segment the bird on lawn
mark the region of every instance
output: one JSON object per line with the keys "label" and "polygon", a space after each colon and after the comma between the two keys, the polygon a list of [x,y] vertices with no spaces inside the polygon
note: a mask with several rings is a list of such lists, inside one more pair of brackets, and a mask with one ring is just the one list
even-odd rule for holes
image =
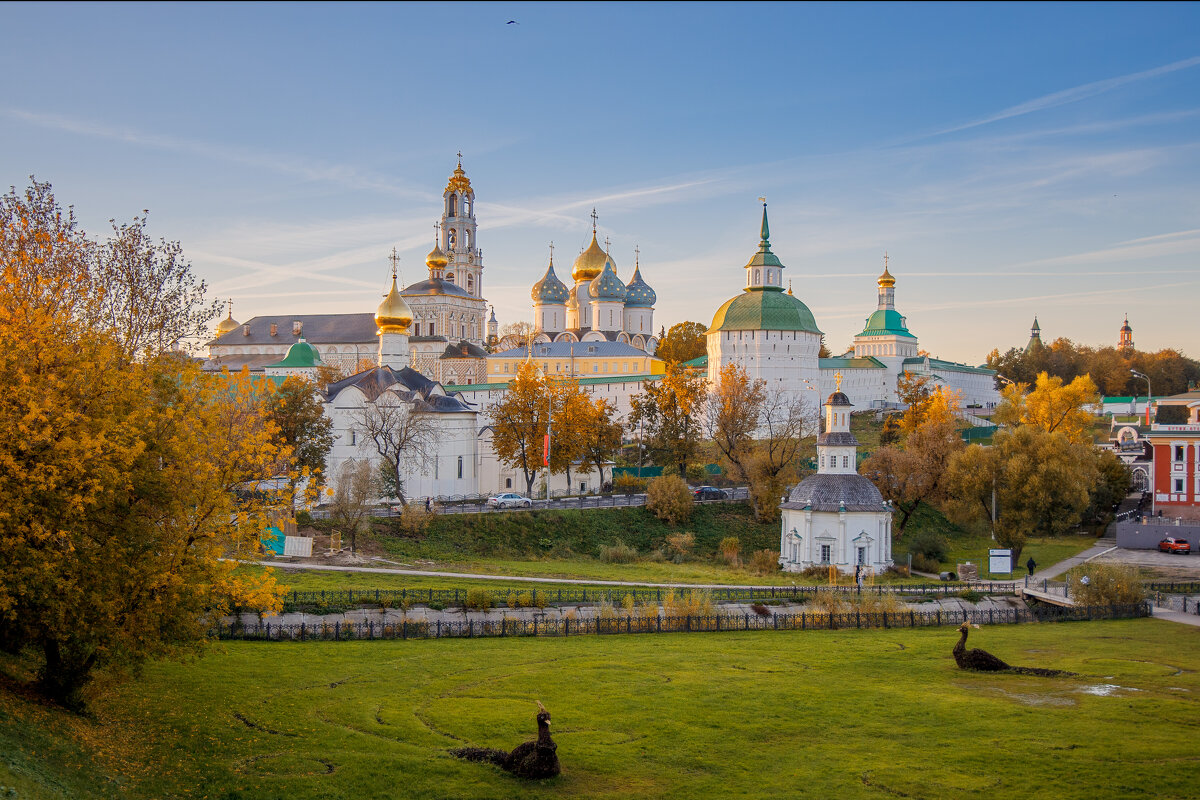
{"label": "bird on lawn", "polygon": [[991,672],[1005,672],[1045,676],[1071,676],[1076,674],[1067,671],[1039,668],[1011,666],[999,658],[981,649],[975,648],[968,650],[965,646],[971,625],[965,621],[959,628],[961,635],[960,639],[953,649],[952,653],[959,668],[976,671]]}
{"label": "bird on lawn", "polygon": [[549,734],[550,714],[541,702],[537,701],[538,712],[536,718],[538,729],[537,739],[520,744],[510,752],[492,748],[467,747],[450,750],[452,755],[470,761],[495,764],[521,778],[528,779],[543,779],[557,776],[560,772],[560,766],[556,752],[557,747]]}

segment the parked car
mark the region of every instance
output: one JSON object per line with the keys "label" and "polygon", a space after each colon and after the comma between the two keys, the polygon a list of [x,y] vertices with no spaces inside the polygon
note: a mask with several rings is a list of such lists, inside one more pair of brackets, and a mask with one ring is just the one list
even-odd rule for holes
{"label": "parked car", "polygon": [[1190,553],[1190,544],[1187,540],[1174,537],[1166,537],[1158,543],[1158,549],[1163,552],[1187,554]]}
{"label": "parked car", "polygon": [[699,500],[721,500],[728,499],[728,495],[725,491],[715,487],[709,486],[702,486],[695,489],[694,494],[694,499]]}
{"label": "parked car", "polygon": [[516,493],[504,493],[487,498],[487,506],[503,509],[515,507],[523,507],[528,508],[532,506],[532,500]]}

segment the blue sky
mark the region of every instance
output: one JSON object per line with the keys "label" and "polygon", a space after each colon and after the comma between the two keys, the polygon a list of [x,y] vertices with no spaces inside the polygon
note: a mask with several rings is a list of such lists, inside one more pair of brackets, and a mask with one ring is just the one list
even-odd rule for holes
{"label": "blue sky", "polygon": [[589,238],[592,206],[625,278],[639,246],[644,277],[658,292],[656,322],[709,321],[721,302],[741,289],[743,265],[756,248],[760,194],[769,199],[773,248],[836,352],[845,347],[872,309],[884,250],[897,280],[897,304],[924,347],[940,357],[979,363],[991,348],[1023,344],[1035,313],[1046,337],[1112,345],[1126,310],[1140,348],[1176,347],[1198,357],[1200,273],[1200,5],[749,5],[21,5],[5,5],[0,42],[0,185],[25,185],[30,174],[51,182],[91,233],[148,208],[154,234],[178,241],[217,296],[234,298],[234,315],[371,311],[385,287],[389,251],[398,247],[405,280],[421,279],[445,182],[460,149],[477,194],[485,292],[502,322],[531,318],[529,287],[544,271],[549,241],[555,241],[560,277]]}

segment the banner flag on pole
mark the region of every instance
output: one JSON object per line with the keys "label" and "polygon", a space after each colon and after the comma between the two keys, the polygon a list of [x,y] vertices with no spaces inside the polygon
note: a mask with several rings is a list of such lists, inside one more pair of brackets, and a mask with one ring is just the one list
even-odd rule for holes
{"label": "banner flag on pole", "polygon": [[544,466],[549,466],[550,450],[550,435],[548,432],[544,437],[544,443],[543,460]]}

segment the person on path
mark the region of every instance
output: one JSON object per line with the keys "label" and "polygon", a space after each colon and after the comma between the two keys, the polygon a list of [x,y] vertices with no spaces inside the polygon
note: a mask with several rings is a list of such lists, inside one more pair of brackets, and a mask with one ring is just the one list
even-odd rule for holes
{"label": "person on path", "polygon": [[1026,564],[1029,576],[1032,576],[1036,569],[1036,562],[1031,555]]}

